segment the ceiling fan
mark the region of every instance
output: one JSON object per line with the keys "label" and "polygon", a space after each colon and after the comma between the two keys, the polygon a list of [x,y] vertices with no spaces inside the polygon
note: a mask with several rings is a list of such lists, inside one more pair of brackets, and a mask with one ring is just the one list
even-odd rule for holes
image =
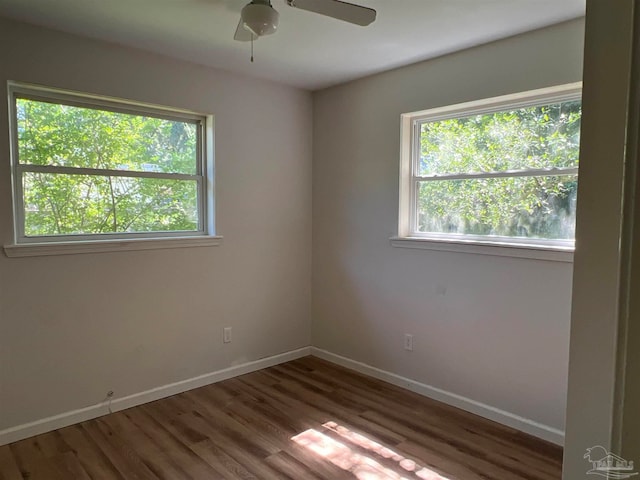
{"label": "ceiling fan", "polygon": [[[240,20],[233,38],[238,41],[253,41],[262,36],[273,34],[277,30],[279,17],[278,12],[271,6],[271,0],[253,0],[242,9]],[[362,26],[366,26],[372,23],[376,18],[376,10],[338,0],[285,0],[288,6],[316,13]]]}

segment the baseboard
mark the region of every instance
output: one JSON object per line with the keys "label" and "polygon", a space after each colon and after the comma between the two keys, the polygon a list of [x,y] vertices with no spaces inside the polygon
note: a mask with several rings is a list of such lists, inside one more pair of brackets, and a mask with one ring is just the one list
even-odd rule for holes
{"label": "baseboard", "polygon": [[[115,412],[164,398],[234,377],[266,368],[307,356],[311,354],[311,347],[304,347],[299,349],[234,366],[224,369],[124,397],[113,399],[110,406],[111,411]],[[109,413],[108,406],[105,402],[46,418],[0,431],[0,446],[4,445],[40,434],[105,415]]]}
{"label": "baseboard", "polygon": [[[309,355],[313,355],[339,365],[401,387],[422,395],[497,422],[559,445],[564,445],[564,432],[559,430],[456,394],[391,373],[363,363],[314,347],[304,347],[299,349],[234,366],[224,369],[113,400],[110,406],[112,412],[119,411],[245,374],[283,363]],[[109,410],[105,402],[80,409],[64,413],[0,431],[0,446],[108,414]]]}
{"label": "baseboard", "polygon": [[483,417],[537,437],[561,446],[564,444],[564,432],[557,429],[514,414],[444,390],[406,378],[401,376],[315,347],[311,347],[311,354],[328,361],[358,372],[387,382],[419,394]]}

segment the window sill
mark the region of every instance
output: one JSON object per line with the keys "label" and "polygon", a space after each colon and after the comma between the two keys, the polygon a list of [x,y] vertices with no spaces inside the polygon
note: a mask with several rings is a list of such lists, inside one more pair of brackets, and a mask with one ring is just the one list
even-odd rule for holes
{"label": "window sill", "polygon": [[4,252],[9,257],[24,257],[58,255],[63,255],[128,251],[182,248],[218,246],[222,243],[222,236],[194,236],[192,237],[178,237],[129,239],[85,241],[46,243],[16,244],[4,245]]}
{"label": "window sill", "polygon": [[448,239],[438,239],[415,237],[391,237],[391,246],[403,248],[432,250],[507,257],[513,257],[538,260],[573,263],[573,248],[522,244],[516,244],[476,241],[471,241]]}

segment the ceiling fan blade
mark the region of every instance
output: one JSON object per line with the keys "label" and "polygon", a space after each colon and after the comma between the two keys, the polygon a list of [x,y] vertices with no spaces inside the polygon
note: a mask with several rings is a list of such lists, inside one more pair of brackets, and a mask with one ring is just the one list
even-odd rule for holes
{"label": "ceiling fan blade", "polygon": [[241,18],[239,22],[234,36],[234,40],[238,41],[247,42],[252,40],[252,36],[256,41],[257,39],[251,32],[244,28],[242,18]]}
{"label": "ceiling fan blade", "polygon": [[337,0],[287,0],[288,5],[301,9],[324,15],[358,25],[362,26],[366,26],[372,23],[376,18],[376,11],[370,8],[352,4]]}

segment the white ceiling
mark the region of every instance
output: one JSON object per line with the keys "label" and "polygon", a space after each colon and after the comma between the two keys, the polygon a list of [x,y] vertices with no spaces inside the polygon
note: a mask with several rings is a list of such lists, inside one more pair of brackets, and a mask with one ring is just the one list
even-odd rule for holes
{"label": "white ceiling", "polygon": [[289,7],[284,0],[272,0],[273,5],[280,13],[279,32],[255,42],[255,63],[250,63],[250,45],[232,40],[241,8],[250,0],[0,0],[0,15],[91,37],[131,46],[203,64],[313,90],[538,28],[585,15],[585,0],[350,0],[378,10],[377,20],[370,27],[361,27]]}

